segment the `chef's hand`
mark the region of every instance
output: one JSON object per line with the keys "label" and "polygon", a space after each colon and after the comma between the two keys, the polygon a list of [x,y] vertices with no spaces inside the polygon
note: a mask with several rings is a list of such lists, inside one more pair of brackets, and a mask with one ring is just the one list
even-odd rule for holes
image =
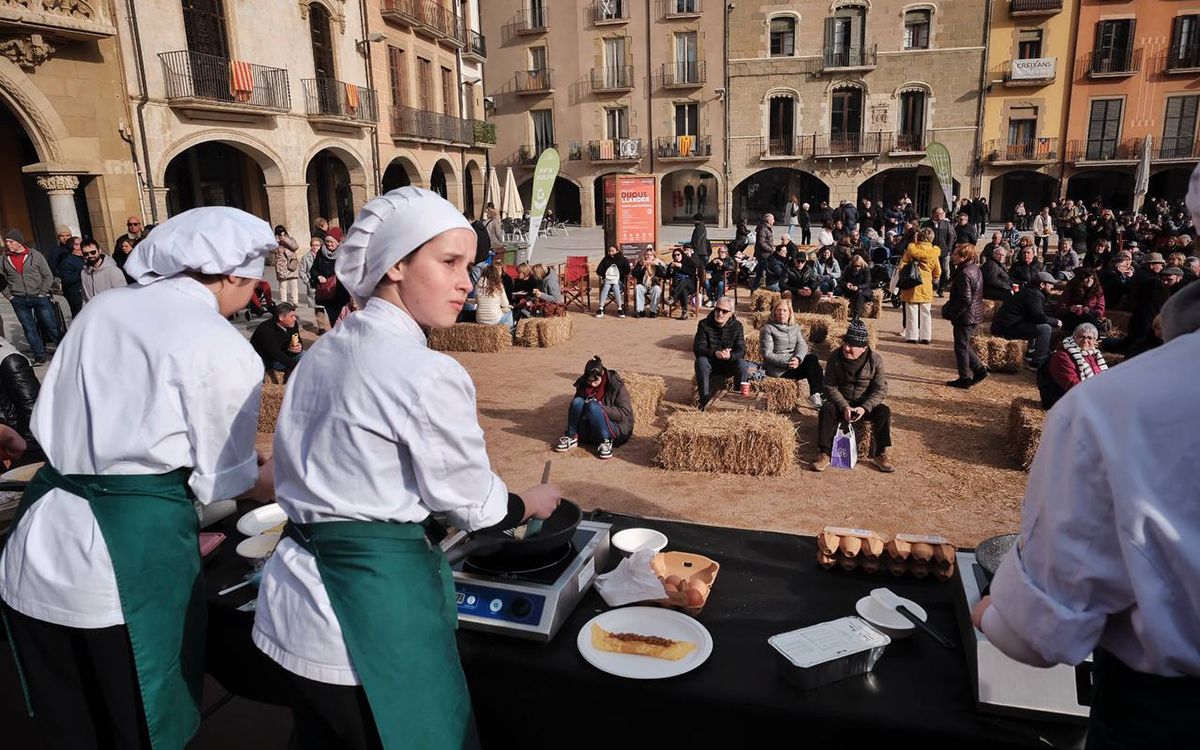
{"label": "chef's hand", "polygon": [[0,459],[7,461],[13,461],[19,459],[24,453],[27,447],[24,438],[17,432],[11,428],[5,425],[0,425]]}
{"label": "chef's hand", "polygon": [[258,477],[254,485],[247,493],[248,498],[263,503],[272,501],[275,497],[274,461],[273,456],[269,457],[257,450]]}
{"label": "chef's hand", "polygon": [[532,518],[546,519],[551,516],[561,500],[561,490],[555,484],[545,483],[528,488],[520,494],[525,506],[525,520]]}
{"label": "chef's hand", "polygon": [[973,608],[971,615],[971,622],[976,629],[982,631],[982,623],[984,615],[987,610],[991,605],[990,594],[982,598],[978,604]]}

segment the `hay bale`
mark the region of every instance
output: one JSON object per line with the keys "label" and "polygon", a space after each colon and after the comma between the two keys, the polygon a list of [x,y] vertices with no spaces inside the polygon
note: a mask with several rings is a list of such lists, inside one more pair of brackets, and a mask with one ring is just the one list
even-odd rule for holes
{"label": "hay bale", "polygon": [[818,313],[817,307],[822,298],[818,293],[807,297],[799,295],[793,295],[789,292],[789,296],[792,302],[793,312],[800,313]]}
{"label": "hay bale", "polygon": [[971,338],[970,343],[983,363],[992,371],[1013,373],[1020,372],[1023,365],[1027,342],[1019,339],[1011,339],[982,335],[976,335]]}
{"label": "hay bale", "polygon": [[861,317],[865,319],[880,319],[882,310],[884,293],[882,289],[874,289],[872,300],[863,304],[861,313]]}
{"label": "hay bale", "polygon": [[776,413],[790,413],[798,411],[806,405],[807,385],[802,385],[801,381],[784,378],[767,377],[755,383],[754,387],[765,395],[766,411]]}
{"label": "hay bale", "polygon": [[[1106,311],[1106,319],[1111,323],[1113,332],[1128,333],[1131,314],[1129,311],[1112,310],[1113,311]],[[1111,331],[1109,335],[1113,335]]]}
{"label": "hay bale", "polygon": [[849,318],[849,300],[843,297],[820,297],[816,303],[814,313],[826,315],[832,318],[836,321],[847,321]]}
{"label": "hay bale", "polygon": [[749,326],[755,330],[761,330],[767,324],[772,321],[772,313],[768,311],[753,312],[748,320]]}
{"label": "hay bale", "polygon": [[744,331],[744,335],[746,354],[745,356],[748,360],[761,363],[763,360],[761,344],[761,331],[752,327],[746,327]]}
{"label": "hay bale", "polygon": [[493,353],[508,349],[512,344],[511,334],[506,326],[471,323],[457,323],[450,328],[429,330],[428,344],[431,349],[443,352],[470,352]]}
{"label": "hay bale", "polygon": [[659,409],[666,395],[667,387],[663,377],[630,372],[621,374],[621,377],[629,393],[634,413],[634,434],[642,433],[656,422]]}
{"label": "hay bale", "polygon": [[[732,376],[721,375],[716,373],[710,374],[710,397],[715,395],[720,391],[729,389],[732,384]],[[699,407],[699,399],[698,382],[694,374],[691,379],[691,396],[690,405]]]}
{"label": "hay bale", "polygon": [[1015,398],[1011,404],[1008,419],[1008,448],[1011,456],[1022,469],[1028,471],[1033,461],[1039,446],[1046,414],[1038,400],[1030,398]]}
{"label": "hay bale", "polygon": [[1119,353],[1110,353],[1106,352],[1104,355],[1106,363],[1111,367],[1112,367],[1126,360],[1126,355]]}
{"label": "hay bale", "polygon": [[781,298],[781,294],[765,288],[761,288],[752,292],[750,300],[750,308],[752,312],[759,312],[764,311],[769,313],[775,303]]}
{"label": "hay bale", "polygon": [[666,427],[659,437],[655,462],[667,470],[778,476],[786,472],[793,464],[796,441],[794,428],[790,420],[782,415],[763,412],[679,412],[669,417]]}
{"label": "hay bale", "polygon": [[517,345],[530,348],[548,348],[568,341],[573,331],[572,319],[568,316],[557,316],[541,318],[527,318],[518,322],[515,334],[515,340]]}
{"label": "hay bale", "polygon": [[831,326],[836,322],[831,318],[824,315],[819,315],[812,313],[796,313],[794,317],[795,323],[801,326],[810,349],[814,349],[828,339]]}
{"label": "hay bale", "polygon": [[278,416],[285,393],[285,386],[272,383],[263,383],[258,423],[257,432],[262,433],[274,433]]}
{"label": "hay bale", "polygon": [[984,299],[982,303],[983,309],[983,314],[982,321],[985,322],[993,321],[995,313],[1003,303],[1001,301]]}

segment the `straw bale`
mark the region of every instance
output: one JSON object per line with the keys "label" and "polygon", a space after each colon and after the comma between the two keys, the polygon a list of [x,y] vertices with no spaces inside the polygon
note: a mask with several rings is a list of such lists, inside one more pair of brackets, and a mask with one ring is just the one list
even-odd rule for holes
{"label": "straw bale", "polygon": [[1128,332],[1131,315],[1129,311],[1114,310],[1106,311],[1105,317],[1112,325],[1113,330],[1124,333]]}
{"label": "straw bale", "polygon": [[766,377],[753,385],[766,396],[766,411],[777,413],[790,413],[798,411],[806,404],[807,385],[802,385],[801,381],[784,378]]}
{"label": "straw bale", "polygon": [[978,335],[971,338],[970,343],[980,358],[989,369],[996,372],[1004,372],[1015,373],[1020,371],[1024,363],[1024,357],[1028,342],[1018,339],[1011,339],[982,335]]}
{"label": "straw bale", "polygon": [[277,419],[285,393],[285,385],[271,383],[263,383],[257,431],[261,433],[274,433]]}
{"label": "straw bale", "polygon": [[794,427],[788,418],[778,414],[755,412],[679,412],[669,417],[666,428],[659,436],[656,463],[667,470],[778,476],[788,471],[793,462],[796,441]]}
{"label": "straw bale", "polygon": [[431,349],[444,352],[470,352],[493,353],[510,348],[513,342],[507,326],[470,323],[457,323],[450,328],[440,329],[430,329],[428,337],[428,344]]}
{"label": "straw bale", "polygon": [[538,319],[538,345],[543,348],[549,348],[567,342],[571,337],[573,330],[572,318],[568,316],[557,316]]}
{"label": "straw bale", "polygon": [[993,320],[995,313],[1003,303],[1001,301],[984,299],[982,303],[983,311],[982,322],[989,322]]}
{"label": "straw bale", "polygon": [[772,313],[768,311],[753,312],[749,320],[749,326],[756,330],[760,330],[772,321]]}
{"label": "straw bale", "polygon": [[[732,377],[718,374],[713,372],[710,376],[710,397],[715,395],[721,391],[731,387]],[[691,379],[691,405],[699,407],[699,399],[698,382],[694,374]]]}
{"label": "straw bale", "polygon": [[745,358],[751,361],[758,362],[763,362],[761,344],[761,331],[752,327],[745,327],[744,336],[746,353]]}
{"label": "straw bale", "polygon": [[799,295],[790,295],[793,309],[797,313],[821,313],[816,309],[822,297],[818,293],[807,297]]}
{"label": "straw bale", "polygon": [[659,409],[665,397],[667,389],[664,378],[658,376],[629,372],[620,375],[629,393],[634,413],[634,434],[642,433],[656,422]]}
{"label": "straw bale", "polygon": [[781,298],[781,294],[765,288],[761,288],[752,292],[750,300],[750,309],[754,312],[760,312],[764,311],[769,313],[775,303]]}
{"label": "straw bale", "polygon": [[814,312],[828,316],[839,322],[849,320],[849,300],[843,297],[822,297],[816,303]]}
{"label": "straw bale", "polygon": [[800,325],[811,350],[829,338],[829,332],[835,321],[828,316],[811,313],[796,313],[794,317],[796,324]]}
{"label": "straw bale", "polygon": [[1022,469],[1028,471],[1033,461],[1039,446],[1046,414],[1038,400],[1030,398],[1016,398],[1011,403],[1008,420],[1008,446],[1011,456]]}
{"label": "straw bale", "polygon": [[861,317],[865,319],[880,319],[883,306],[883,300],[884,294],[882,289],[874,289],[872,300],[864,304],[862,308]]}

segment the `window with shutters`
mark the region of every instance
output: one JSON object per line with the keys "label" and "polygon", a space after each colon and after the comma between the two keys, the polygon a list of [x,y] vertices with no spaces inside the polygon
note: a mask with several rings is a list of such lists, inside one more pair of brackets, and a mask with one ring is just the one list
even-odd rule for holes
{"label": "window with shutters", "polygon": [[315,71],[315,78],[320,79],[335,79],[334,58],[329,12],[321,5],[314,3],[309,6],[310,35]]}
{"label": "window with shutters", "polygon": [[902,151],[924,151],[924,125],[926,105],[926,92],[917,90],[910,90],[899,93],[898,149]]}
{"label": "window with shutters", "polygon": [[543,46],[530,48],[530,71],[540,71],[548,68],[547,57],[547,49]]}
{"label": "window with shutters", "polygon": [[626,67],[626,41],[625,36],[603,39],[604,62],[603,81],[606,89],[616,89],[630,87],[632,83]]}
{"label": "window with shutters", "polygon": [[1041,29],[1024,29],[1018,31],[1018,59],[1034,59],[1042,57],[1042,47],[1043,35]]}
{"label": "window with shutters", "polygon": [[830,131],[830,140],[831,150],[836,153],[856,153],[859,149],[862,127],[863,91],[857,87],[843,87],[835,89],[832,93]]}
{"label": "window with shutters", "polygon": [[1168,54],[1167,68],[1172,70],[1200,68],[1200,15],[1182,15],[1175,18],[1173,24],[1171,44]]}
{"label": "window with shutters", "polygon": [[532,110],[530,114],[533,128],[535,153],[539,154],[543,151],[555,146],[552,111],[548,109]]}
{"label": "window with shutters", "polygon": [[698,136],[698,102],[681,102],[674,105],[675,115],[675,136]]}
{"label": "window with shutters", "polygon": [[1037,138],[1038,108],[1031,106],[1011,107],[1009,113],[1007,148],[1005,158],[1009,160],[1032,159],[1035,151],[1035,145]]}
{"label": "window with shutters", "polygon": [[1097,74],[1128,72],[1132,70],[1134,29],[1134,19],[1117,19],[1098,22],[1097,27],[1091,72]]}
{"label": "window with shutters", "polygon": [[1160,158],[1166,159],[1175,158],[1192,158],[1195,144],[1198,105],[1200,105],[1200,96],[1190,95],[1186,96],[1174,96],[1167,99],[1166,112]]}
{"label": "window with shutters", "polygon": [[605,132],[606,138],[610,139],[617,139],[628,138],[628,108],[624,107],[619,107],[615,108],[610,108],[605,110],[605,121],[606,125]]}
{"label": "window with shutters", "polygon": [[905,14],[904,31],[904,49],[928,49],[930,40],[931,16],[931,11],[927,9],[908,10]]}
{"label": "window with shutters", "polygon": [[770,30],[769,53],[771,57],[789,57],[795,55],[795,43],[796,21],[795,17],[777,17],[770,20]]}
{"label": "window with shutters", "polygon": [[795,153],[794,123],[795,119],[795,98],[789,95],[772,96],[769,101],[768,150],[770,155],[791,155]]}
{"label": "window with shutters", "polygon": [[693,32],[675,33],[675,83],[694,83],[699,81],[697,34]]}
{"label": "window with shutters", "polygon": [[532,28],[545,28],[547,24],[546,6],[544,0],[530,0],[530,16]]}
{"label": "window with shutters", "polygon": [[465,107],[464,118],[468,120],[472,120],[476,119],[475,115],[476,111],[476,105],[475,100],[476,92],[475,83],[464,83],[464,99]]}
{"label": "window with shutters", "polygon": [[191,52],[229,59],[230,55],[223,5],[223,0],[182,0],[182,10],[187,48]]}
{"label": "window with shutters", "polygon": [[424,58],[418,57],[418,79],[417,83],[418,87],[418,108],[425,111],[436,111],[433,100],[432,77],[432,62]]}
{"label": "window with shutters", "polygon": [[408,77],[405,54],[402,49],[389,46],[388,51],[389,78],[391,98],[394,105],[403,106],[410,106],[408,94]]}
{"label": "window with shutters", "polygon": [[866,8],[858,6],[838,8],[834,16],[826,18],[824,62],[827,67],[859,67],[865,64],[865,30]]}
{"label": "window with shutters", "polygon": [[443,114],[450,116],[454,116],[456,112],[454,89],[454,74],[452,70],[443,66],[441,69],[441,82]]}
{"label": "window with shutters", "polygon": [[1091,101],[1089,115],[1088,134],[1086,144],[1086,159],[1091,160],[1112,159],[1116,152],[1120,132],[1123,104],[1122,99],[1100,99]]}

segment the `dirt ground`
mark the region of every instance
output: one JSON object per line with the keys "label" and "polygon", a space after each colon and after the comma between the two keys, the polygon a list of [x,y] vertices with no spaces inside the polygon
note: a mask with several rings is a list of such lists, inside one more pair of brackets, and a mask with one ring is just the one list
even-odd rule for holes
{"label": "dirt ground", "polygon": [[[570,342],[550,349],[514,349],[496,354],[454,353],[476,381],[480,417],[493,467],[516,492],[539,481],[546,460],[553,458],[552,481],[583,507],[716,525],[812,534],[827,524],[871,528],[883,533],[939,533],[961,546],[971,546],[992,535],[1016,531],[1027,474],[1013,467],[1005,452],[1008,407],[1014,397],[1037,396],[1032,374],[995,375],[967,392],[946,387],[943,382],[956,377],[949,324],[937,318],[936,302],[933,345],[910,345],[900,339],[900,311],[887,308],[878,322],[881,352],[888,375],[896,473],[883,475],[867,460],[852,471],[831,469],[819,475],[808,468],[816,453],[816,411],[810,408],[795,418],[798,440],[797,463],[784,476],[772,477],[671,472],[652,466],[660,425],[636,425],[634,438],[604,462],[582,447],[566,455],[553,453],[552,445],[563,432],[573,382],[590,356],[599,354],[613,370],[664,376],[669,403],[685,404],[690,400],[693,359],[690,353],[697,320],[596,318],[573,311],[574,333]],[[738,317],[748,317],[743,298]]]}

